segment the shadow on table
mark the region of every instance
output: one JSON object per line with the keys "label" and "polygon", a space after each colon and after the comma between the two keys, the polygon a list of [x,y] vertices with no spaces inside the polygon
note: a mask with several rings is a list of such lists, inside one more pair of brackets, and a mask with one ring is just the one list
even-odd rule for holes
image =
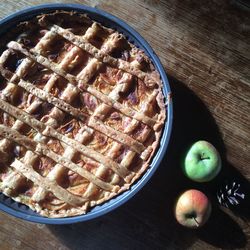
{"label": "shadow on table", "polygon": [[[246,237],[239,225],[226,213],[222,211],[216,206],[215,195],[215,191],[221,179],[225,178],[232,173],[245,183],[244,179],[233,167],[224,165],[223,173],[210,184],[200,184],[189,181],[183,174],[180,167],[183,154],[191,144],[197,140],[203,139],[209,141],[217,147],[223,157],[225,163],[225,148],[217,127],[212,117],[203,103],[186,87],[181,83],[174,80],[170,79],[174,103],[174,120],[173,131],[169,147],[166,156],[163,160],[157,172],[146,186],[133,198],[123,206],[108,214],[92,221],[76,224],[61,226],[48,226],[52,233],[58,236],[61,240],[63,244],[72,249],[188,249],[198,238],[217,247],[228,248],[244,247],[246,243]],[[177,224],[174,218],[173,208],[177,195],[184,190],[191,188],[196,188],[201,190],[207,194],[213,200],[213,211],[210,220],[202,229],[196,230],[189,230]],[[239,214],[243,216],[247,216],[247,211]]]}

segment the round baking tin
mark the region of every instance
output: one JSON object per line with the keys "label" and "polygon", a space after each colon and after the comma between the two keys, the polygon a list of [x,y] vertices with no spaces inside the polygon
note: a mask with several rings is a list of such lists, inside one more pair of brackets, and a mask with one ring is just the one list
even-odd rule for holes
{"label": "round baking tin", "polygon": [[10,198],[1,193],[0,194],[0,209],[5,212],[19,218],[29,221],[47,224],[67,224],[81,222],[93,219],[109,212],[113,210],[126,202],[131,198],[145,185],[155,172],[161,161],[166,151],[169,141],[172,127],[173,115],[173,106],[171,98],[169,98],[171,92],[168,80],[163,67],[160,61],[148,43],[144,39],[143,37],[127,24],[118,18],[110,14],[99,9],[77,4],[45,4],[22,10],[8,16],[0,21],[0,36],[4,34],[9,29],[22,21],[28,20],[40,14],[52,12],[56,10],[76,11],[80,13],[86,13],[92,19],[107,27],[112,28],[125,35],[130,42],[145,51],[145,52],[151,59],[156,68],[159,72],[163,83],[163,92],[165,97],[168,101],[167,110],[167,118],[163,132],[158,149],[149,167],[140,179],[133,184],[130,189],[124,192],[112,199],[91,209],[88,214],[65,218],[49,218],[41,216],[24,205],[14,201]]}

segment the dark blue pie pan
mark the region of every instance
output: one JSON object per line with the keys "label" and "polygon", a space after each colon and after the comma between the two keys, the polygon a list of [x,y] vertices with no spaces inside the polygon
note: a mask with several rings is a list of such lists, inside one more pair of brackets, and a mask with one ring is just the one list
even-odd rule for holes
{"label": "dark blue pie pan", "polygon": [[[100,205],[95,207],[86,214],[67,218],[47,218],[41,216],[24,205],[14,201],[1,193],[0,194],[0,209],[16,217],[33,222],[49,224],[67,224],[85,221],[93,219],[107,213],[125,203],[132,197],[145,185],[155,172],[161,161],[166,151],[169,141],[171,132],[173,116],[173,110],[172,101],[170,100],[166,108],[167,110],[167,118],[161,139],[159,147],[149,167],[142,177],[127,191],[108,201]],[[73,10],[82,13],[88,14],[90,18],[103,24],[104,26],[112,28],[124,34],[128,39],[132,43],[146,52],[146,53],[151,59],[161,76],[163,83],[163,91],[166,98],[170,95],[170,88],[168,80],[163,67],[159,59],[150,46],[136,31],[123,21],[116,17],[99,9],[77,4],[46,4],[25,9],[17,12],[5,18],[0,21],[0,36],[1,36],[21,21],[25,21],[42,13],[48,13],[57,10],[65,10],[69,11]]]}

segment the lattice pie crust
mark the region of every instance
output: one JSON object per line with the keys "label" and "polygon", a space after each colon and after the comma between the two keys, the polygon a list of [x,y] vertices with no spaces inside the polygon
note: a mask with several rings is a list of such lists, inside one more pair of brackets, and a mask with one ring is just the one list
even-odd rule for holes
{"label": "lattice pie crust", "polygon": [[93,21],[86,16],[71,12],[56,12],[39,16],[30,21],[19,24],[15,29],[1,38],[0,77],[0,191],[14,200],[25,204],[42,215],[49,217],[68,217],[86,213],[88,209],[110,199],[130,187],[133,182],[139,178],[148,167],[158,145],[166,114],[161,80],[158,73],[146,55],[132,44],[122,35]]}

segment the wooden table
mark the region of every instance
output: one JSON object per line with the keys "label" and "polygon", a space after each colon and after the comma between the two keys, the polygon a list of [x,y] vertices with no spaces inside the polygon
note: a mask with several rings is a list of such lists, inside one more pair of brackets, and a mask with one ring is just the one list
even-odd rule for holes
{"label": "wooden table", "polygon": [[[217,1],[193,1],[165,0],[129,1],[94,0],[92,1],[70,1],[96,7],[112,13],[124,20],[138,31],[151,45],[160,58],[168,74],[173,94],[174,108],[174,122],[172,138],[168,151],[159,169],[150,182],[132,199],[126,204],[112,212],[98,219],[84,223],[62,226],[49,226],[25,222],[0,212],[0,249],[177,249],[250,248],[250,230],[249,223],[250,211],[249,204],[250,154],[249,150],[250,142],[250,103],[250,70],[249,66],[250,52],[250,29],[249,8],[241,6],[234,1],[221,0]],[[187,180],[183,175],[180,169],[182,156],[188,145],[198,139],[205,139],[211,141],[219,150],[223,159],[223,169],[219,177],[211,183],[205,184],[198,184]],[[189,188],[197,188],[204,191],[211,199],[213,203],[213,213],[208,223],[200,230],[188,230],[178,225],[175,221],[173,213],[174,202],[179,192]],[[218,206],[215,198],[216,188],[226,179],[235,179],[243,185],[247,196],[246,202],[232,211]],[[6,0],[0,2],[0,18],[26,7],[43,3],[39,0],[22,0],[16,1]]]}

